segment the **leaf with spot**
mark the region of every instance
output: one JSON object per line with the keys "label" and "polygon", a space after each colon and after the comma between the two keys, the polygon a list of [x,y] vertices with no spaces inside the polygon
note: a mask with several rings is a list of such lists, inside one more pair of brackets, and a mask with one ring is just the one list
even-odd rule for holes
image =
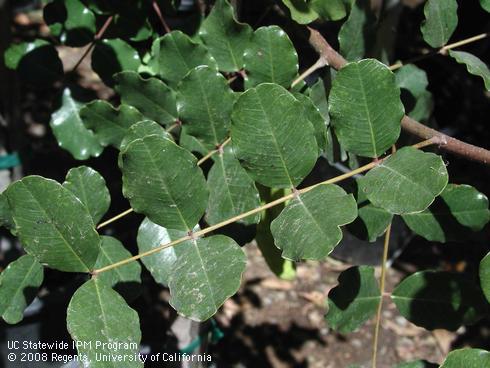
{"label": "leaf with spot", "polygon": [[40,262],[52,268],[68,272],[87,272],[92,270],[99,252],[100,237],[95,230],[93,221],[87,209],[75,195],[55,181],[38,176],[28,176],[10,185],[4,193],[7,197],[18,236],[25,250]]}
{"label": "leaf with spot", "polygon": [[24,311],[37,295],[37,291],[43,280],[43,267],[33,256],[25,255],[12,262],[4,269],[0,275],[0,314],[5,322],[12,324],[16,324],[22,320]]}
{"label": "leaf with spot", "polygon": [[97,100],[83,106],[80,111],[80,116],[86,127],[94,131],[96,137],[100,143],[104,146],[110,145],[118,149],[129,128],[137,122],[144,120],[144,116],[134,107],[122,104],[116,109],[108,102],[101,100]]}
{"label": "leaf with spot", "polygon": [[123,186],[123,194],[129,201],[135,212],[142,213],[155,223],[172,229],[190,231],[198,222],[203,215],[208,203],[208,192],[205,179],[201,170],[197,165],[197,160],[191,153],[180,147],[170,140],[157,135],[150,135],[132,142],[120,153],[122,160]]}
{"label": "leaf with spot", "polygon": [[469,53],[461,51],[449,50],[449,55],[453,58],[460,64],[465,65],[469,73],[480,77],[483,79],[486,90],[490,92],[490,70],[488,66],[481,60],[477,57]]}
{"label": "leaf with spot", "polygon": [[73,295],[67,309],[67,325],[68,331],[75,342],[85,342],[77,345],[78,353],[86,357],[92,367],[99,367],[116,366],[116,364],[101,361],[100,357],[117,359],[117,367],[126,367],[130,368],[143,367],[143,363],[135,358],[139,352],[139,346],[141,338],[141,334],[138,315],[136,311],[129,307],[123,298],[102,280],[98,278],[93,278],[82,285]]}
{"label": "leaf with spot", "polygon": [[91,168],[86,166],[81,166],[79,167],[70,169],[66,177],[65,181],[62,185],[76,196],[85,206],[89,212],[93,220],[94,224],[97,224],[109,208],[111,201],[109,190],[107,189],[105,180],[98,172]]}
{"label": "leaf with spot", "polygon": [[154,41],[151,53],[151,58],[148,64],[156,74],[166,81],[172,86],[176,86],[188,72],[198,66],[206,65],[213,69],[217,69],[217,65],[215,60],[210,54],[205,46],[194,42],[186,35],[180,31],[173,31]]}
{"label": "leaf with spot", "polygon": [[393,214],[405,214],[421,212],[427,208],[444,189],[448,182],[448,173],[445,165],[441,157],[432,153],[426,153],[411,147],[404,147],[372,169],[359,181],[360,188],[375,206],[383,208]]}
{"label": "leaf with spot", "polygon": [[466,240],[468,228],[474,231],[480,231],[490,220],[490,215],[488,199],[485,195],[479,192],[474,188],[468,185],[461,185],[449,184],[431,206],[422,212],[413,214],[407,214],[402,216],[405,222],[412,231],[430,241],[435,241],[444,242],[455,239]]}
{"label": "leaf with spot", "polygon": [[374,59],[368,59],[348,64],[341,69],[334,80],[329,98],[331,122],[342,147],[351,153],[367,157],[378,157],[382,154],[396,142],[400,134],[401,127],[400,123],[404,113],[403,105],[400,100],[400,89],[396,86],[394,75],[385,65]]}
{"label": "leaf with spot", "polygon": [[428,271],[422,271],[411,275],[404,279],[394,290],[391,296],[401,315],[413,323],[428,330],[439,329],[447,329],[453,331],[464,325],[473,324],[484,316],[488,309],[488,304],[485,299],[478,284],[466,275],[459,273]]}
{"label": "leaf with spot", "polygon": [[244,54],[244,59],[246,72],[245,85],[246,89],[257,86],[261,83],[269,82],[278,84],[284,87],[289,88],[298,72],[298,56],[294,47],[291,41],[285,32],[278,26],[259,27],[255,31],[247,48]]}
{"label": "leaf with spot", "polygon": [[214,5],[211,12],[202,23],[199,35],[216,61],[218,66],[221,71],[228,72],[238,71],[243,68],[244,63],[243,58],[244,51],[251,37],[253,30],[248,24],[238,22],[235,17],[233,8],[227,0],[218,0]]}
{"label": "leaf with spot", "polygon": [[121,103],[132,106],[139,110],[146,118],[153,120],[163,125],[169,125],[173,123],[177,120],[177,106],[175,92],[171,89],[163,82],[156,78],[142,79],[138,73],[131,71],[117,73],[114,77],[116,84],[115,89],[121,97]]}
{"label": "leaf with spot", "polygon": [[450,38],[456,28],[458,21],[458,14],[457,16],[458,5],[456,0],[428,0],[424,7],[424,11],[425,19],[420,28],[424,39],[429,45],[435,48],[444,46]]}
{"label": "leaf with spot", "polygon": [[428,81],[426,72],[412,64],[409,64],[399,68],[395,75],[397,85],[401,90],[401,98],[405,107],[406,114],[412,118],[419,121],[428,121],[433,109],[432,93],[427,90],[428,85]]}
{"label": "leaf with spot", "polygon": [[305,194],[299,194],[292,199],[281,213],[271,224],[271,230],[277,247],[282,250],[283,258],[298,261],[305,259],[312,260],[323,260],[330,254],[342,238],[342,232],[340,226],[350,223],[357,217],[357,206],[354,197],[338,186],[331,184],[318,186]]}
{"label": "leaf with spot", "polygon": [[233,92],[229,87],[225,78],[215,70],[205,66],[201,66],[191,70],[184,78],[179,85],[177,97],[178,104],[179,116],[184,126],[186,126],[186,133],[198,139],[203,145],[209,149],[213,149],[222,143],[229,134],[229,130],[231,122],[231,115],[233,104],[236,98]]}
{"label": "leaf with spot", "polygon": [[352,267],[341,273],[338,279],[338,285],[331,290],[328,295],[328,310],[325,318],[329,326],[340,333],[348,333],[357,329],[370,318],[374,316],[381,300],[381,295],[379,287],[374,274],[374,268],[369,266],[360,266],[358,267]]}
{"label": "leaf with spot", "polygon": [[232,119],[231,137],[236,156],[252,178],[263,185],[271,187],[296,187],[312,169],[316,161],[318,150],[314,130],[312,124],[304,118],[303,106],[288,91],[276,84],[262,84],[257,87],[248,90],[239,97],[233,108]]}
{"label": "leaf with spot", "polygon": [[487,300],[490,302],[490,253],[488,253],[481,261],[479,267],[480,284],[484,294]]}

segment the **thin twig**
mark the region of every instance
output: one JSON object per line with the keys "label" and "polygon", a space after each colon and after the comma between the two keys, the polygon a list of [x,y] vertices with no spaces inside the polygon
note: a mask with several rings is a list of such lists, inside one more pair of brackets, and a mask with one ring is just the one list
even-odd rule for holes
{"label": "thin twig", "polygon": [[99,224],[96,228],[97,229],[99,229],[106,226],[115,221],[133,212],[133,209],[131,208],[111,218],[106,221]]}
{"label": "thin twig", "polygon": [[327,65],[329,65],[328,64],[325,58],[320,57],[314,64],[305,71],[296,79],[292,82],[291,87],[292,88],[293,87],[302,81],[314,72],[319,69]]}
{"label": "thin twig", "polygon": [[224,142],[217,146],[217,148],[209,152],[198,161],[197,164],[199,166],[209,159],[210,158],[216,153],[218,152],[231,141],[231,138],[229,138],[224,141]]}
{"label": "thin twig", "polygon": [[[387,263],[389,246],[391,230],[391,222],[386,230],[384,242],[382,263],[381,267],[380,286],[380,295],[383,296],[385,295],[385,284],[387,267]],[[372,368],[376,368],[377,358],[377,351],[378,343],[382,312],[383,302],[383,297],[381,297],[378,305],[376,319],[375,329],[374,334],[372,356]]]}
{"label": "thin twig", "polygon": [[152,2],[152,6],[160,21],[166,33],[170,33],[171,31],[170,27],[168,25],[163,16],[160,8],[156,0],[153,0]]}

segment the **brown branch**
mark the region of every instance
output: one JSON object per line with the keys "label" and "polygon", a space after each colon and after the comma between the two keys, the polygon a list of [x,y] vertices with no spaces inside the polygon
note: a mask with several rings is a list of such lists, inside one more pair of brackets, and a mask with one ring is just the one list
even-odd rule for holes
{"label": "brown branch", "polygon": [[[490,151],[481,147],[475,146],[451,137],[436,130],[432,129],[405,115],[401,122],[402,129],[411,134],[424,139],[436,138],[440,142],[439,147],[444,150],[475,161],[490,165]],[[310,33],[309,42],[312,47],[319,53],[320,57],[324,58],[327,64],[338,70],[347,64],[347,60],[342,57],[338,52],[334,50],[321,34],[308,26]]]}
{"label": "brown branch", "polygon": [[170,33],[171,31],[170,27],[168,25],[163,16],[160,8],[156,0],[153,0],[152,2],[152,6],[160,21],[165,30],[166,33]]}

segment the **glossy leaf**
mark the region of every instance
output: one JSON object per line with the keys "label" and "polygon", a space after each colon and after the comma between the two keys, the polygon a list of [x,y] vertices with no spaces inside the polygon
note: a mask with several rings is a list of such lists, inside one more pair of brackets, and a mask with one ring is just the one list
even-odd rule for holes
{"label": "glossy leaf", "polygon": [[372,169],[359,182],[360,188],[374,205],[385,209],[394,214],[401,214],[416,213],[425,210],[444,189],[448,182],[448,173],[442,158],[432,153],[426,153],[411,147],[404,147]]}
{"label": "glossy leaf", "polygon": [[37,294],[37,291],[43,280],[43,267],[35,258],[29,255],[25,255],[10,263],[0,274],[0,314],[5,322],[12,324],[16,324],[22,320],[25,308],[30,304]]}
{"label": "glossy leaf", "polygon": [[286,89],[274,84],[263,84],[248,90],[239,97],[233,108],[231,136],[236,156],[253,179],[266,186],[273,187],[292,187],[298,185],[311,170],[315,164],[318,150],[313,128],[310,122],[304,119],[302,106]]}
{"label": "glossy leaf", "polygon": [[[121,296],[100,279],[94,278],[83,284],[74,294],[68,306],[67,313],[67,328],[74,342],[85,342],[77,345],[78,354],[85,356],[90,363],[90,367],[105,367],[109,366],[126,367],[143,367],[143,363],[138,359],[139,345],[141,338],[141,333],[139,323],[139,318],[135,310],[129,307]],[[107,358],[112,357],[117,364],[105,362],[100,359],[101,356]]]}
{"label": "glossy leaf", "polygon": [[278,26],[259,27],[255,31],[247,48],[244,54],[244,59],[246,72],[245,85],[246,89],[257,86],[258,84],[266,82],[275,83],[287,88],[289,88],[298,72],[298,56],[294,47],[287,34]]}
{"label": "glossy leaf", "polygon": [[148,63],[155,73],[166,81],[172,86],[176,86],[189,71],[200,65],[206,65],[213,69],[217,69],[216,61],[209,53],[206,47],[200,44],[194,42],[186,35],[179,31],[173,31],[156,40],[153,44],[152,49],[152,57]]}
{"label": "glossy leaf", "polygon": [[348,152],[367,157],[378,157],[382,154],[397,141],[401,130],[400,123],[404,113],[403,105],[400,100],[400,92],[395,83],[394,75],[385,65],[374,59],[367,59],[348,64],[339,71],[333,83],[329,98],[331,123],[341,144]]}
{"label": "glossy leaf", "polygon": [[461,185],[449,184],[432,205],[427,209],[420,213],[403,215],[404,220],[411,230],[430,241],[435,241],[444,242],[450,239],[454,239],[465,233],[462,227],[466,227],[476,231],[481,230],[490,220],[490,214],[488,201],[487,197],[469,185]]}
{"label": "glossy leaf", "polygon": [[428,121],[433,108],[432,95],[427,89],[428,83],[426,72],[412,64],[408,64],[400,68],[395,75],[397,85],[401,90],[401,98],[404,104],[407,115],[418,121]]}
{"label": "glossy leaf", "polygon": [[[141,265],[137,262],[131,262],[126,264],[104,272],[98,275],[97,276],[98,281],[102,282],[118,291],[121,295],[131,299],[138,293],[141,281]],[[99,254],[94,268],[97,269],[110,265],[122,260],[132,257],[132,255],[123,245],[118,239],[108,236],[101,236],[102,241]]]}
{"label": "glossy leaf", "polygon": [[463,274],[446,272],[422,271],[411,275],[403,280],[392,292],[392,298],[400,313],[411,322],[428,330],[441,329],[455,330],[462,325],[471,324],[479,320],[486,311],[488,305],[482,294],[478,284]]}
{"label": "glossy leaf", "polygon": [[483,79],[485,86],[486,90],[490,92],[490,70],[488,66],[482,61],[477,57],[469,53],[461,51],[449,50],[449,55],[455,59],[458,63],[466,65],[466,67],[469,73],[474,75],[479,76]]}
{"label": "glossy leaf", "polygon": [[204,21],[199,32],[199,35],[216,61],[220,70],[226,72],[238,71],[243,68],[244,64],[243,57],[244,51],[250,40],[253,30],[248,24],[238,22],[235,17],[233,7],[229,4],[227,0],[217,0],[214,5],[211,12]]}
{"label": "glossy leaf", "polygon": [[300,24],[307,24],[312,22],[318,18],[318,14],[306,1],[300,0],[281,0],[289,9],[291,16],[291,18]]}
{"label": "glossy leaf", "polygon": [[55,181],[37,176],[28,176],[10,185],[5,192],[12,212],[19,238],[27,253],[31,254],[40,262],[45,264],[49,267],[68,272],[87,272],[92,269],[98,256],[100,239],[94,228],[94,223],[87,209],[75,195]]}
{"label": "glossy leaf", "polygon": [[75,195],[87,209],[93,220],[94,224],[97,224],[109,208],[111,201],[109,190],[107,189],[105,180],[98,172],[91,168],[86,166],[81,166],[79,167],[70,169],[63,184],[63,186]]}
{"label": "glossy leaf", "polygon": [[155,135],[151,135],[144,138],[135,140],[127,146],[126,150],[121,152],[123,179],[123,193],[135,211],[146,215],[155,223],[172,229],[190,231],[198,222],[204,213],[208,202],[208,192],[204,176],[201,170],[197,165],[196,159],[192,154],[168,139]]}
{"label": "glossy leaf", "polygon": [[312,125],[315,132],[315,136],[318,147],[319,154],[326,149],[327,141],[327,131],[326,122],[320,111],[313,103],[311,99],[307,96],[303,94],[298,93],[294,95],[298,101],[300,101],[303,106],[304,110],[304,115]]}
{"label": "glossy leaf", "polygon": [[162,126],[155,122],[150,120],[143,120],[134,124],[128,129],[126,134],[123,139],[120,146],[120,151],[124,151],[129,144],[133,141],[137,139],[143,138],[149,135],[158,135],[173,141],[173,138]]}
{"label": "glossy leaf", "polygon": [[181,120],[186,127],[186,133],[195,137],[205,145],[209,149],[213,149],[224,141],[229,134],[229,130],[231,122],[231,113],[235,97],[234,93],[229,87],[225,78],[215,70],[205,66],[200,66],[190,71],[180,83],[177,96],[179,116]]}
{"label": "glossy leaf", "polygon": [[86,127],[94,131],[97,139],[104,146],[110,145],[119,149],[122,141],[131,126],[137,122],[144,120],[144,116],[134,107],[122,104],[116,109],[108,102],[101,100],[96,100],[84,106],[80,111],[80,115]]}
{"label": "glossy leaf", "polygon": [[490,352],[485,350],[479,349],[464,348],[451,351],[447,356],[440,368],[458,368],[462,367],[469,368],[480,368],[490,366]]}
{"label": "glossy leaf", "polygon": [[457,13],[458,5],[456,0],[428,0],[424,7],[425,20],[421,26],[421,30],[424,40],[431,46],[435,48],[444,46],[450,38],[454,31],[458,23],[458,17]]}
{"label": "glossy leaf", "polygon": [[486,298],[490,303],[490,253],[488,253],[481,261],[480,263],[479,270],[480,281],[481,287]]}
{"label": "glossy leaf", "polygon": [[52,130],[58,142],[59,146],[70,152],[76,160],[85,160],[92,156],[95,157],[99,156],[103,149],[93,132],[85,127],[80,115],[80,111],[82,104],[75,100],[72,96],[70,91],[67,87],[63,92],[62,99],[62,104],[60,108],[52,114],[50,124]]}
{"label": "glossy leaf", "polygon": [[282,256],[287,259],[298,261],[303,259],[322,260],[332,251],[342,238],[342,233],[340,226],[350,223],[357,217],[357,206],[354,197],[338,186],[333,185],[321,185],[304,194],[300,194],[292,199],[281,213],[271,224],[271,230],[277,247],[283,251]]}
{"label": "glossy leaf", "polygon": [[169,125],[173,123],[177,120],[177,108],[175,92],[171,89],[163,82],[156,78],[142,79],[137,72],[127,71],[116,74],[114,78],[116,82],[115,89],[121,97],[121,102],[134,107],[140,111],[144,116],[163,125]]}
{"label": "glossy leaf", "polygon": [[[206,218],[209,225],[213,225],[260,206],[260,197],[254,182],[240,165],[239,161],[236,159],[230,146],[225,146],[223,151],[215,155],[215,162],[208,174],[208,178],[207,182],[210,195]],[[257,223],[260,219],[260,213],[246,218],[240,221],[247,225]]]}
{"label": "glossy leaf", "polygon": [[361,266],[357,267],[352,267],[341,273],[338,279],[339,284],[330,291],[328,295],[328,311],[325,318],[329,326],[335,330],[344,333],[352,332],[358,328],[375,314],[381,299],[380,290],[374,274],[374,268],[369,266]]}
{"label": "glossy leaf", "polygon": [[141,64],[141,61],[138,52],[130,45],[123,40],[115,38],[116,39],[105,39],[97,42],[92,53],[92,69],[96,72],[106,85],[113,86],[114,82],[113,75],[123,71],[137,71]]}

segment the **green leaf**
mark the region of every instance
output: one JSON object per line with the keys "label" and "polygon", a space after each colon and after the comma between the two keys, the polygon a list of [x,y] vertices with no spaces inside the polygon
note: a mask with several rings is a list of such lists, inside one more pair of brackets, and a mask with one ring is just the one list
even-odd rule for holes
{"label": "green leaf", "polygon": [[309,92],[309,96],[314,105],[319,111],[323,118],[327,127],[330,122],[329,109],[328,104],[327,93],[325,85],[323,79],[319,78],[311,87]]}
{"label": "green leaf", "polygon": [[381,300],[380,290],[374,274],[374,268],[369,266],[360,266],[358,267],[352,267],[341,273],[338,279],[339,284],[330,291],[328,295],[328,311],[325,318],[330,327],[341,333],[348,333],[354,331],[374,315]]}
{"label": "green leaf", "polygon": [[6,228],[10,230],[14,230],[15,228],[15,224],[13,220],[12,215],[8,201],[6,196],[3,192],[1,193],[0,194],[0,226],[4,226]]}
{"label": "green leaf", "polygon": [[105,180],[98,172],[91,168],[86,166],[82,166],[70,169],[66,177],[65,181],[62,185],[76,196],[88,210],[93,220],[94,224],[97,224],[109,208],[111,201],[109,190],[107,189]]}
{"label": "green leaf", "polygon": [[367,197],[375,206],[383,208],[393,214],[404,214],[420,212],[426,209],[444,189],[448,182],[448,172],[441,157],[432,153],[426,153],[411,147],[404,147],[369,171],[364,177],[359,180],[360,189],[365,193]]}
{"label": "green leaf", "polygon": [[[209,225],[213,225],[253,209],[260,206],[260,199],[259,194],[254,182],[240,165],[239,161],[235,158],[232,149],[229,145],[223,148],[225,149],[214,156],[215,162],[210,171],[209,171],[207,183],[210,195],[206,218]],[[255,214],[240,221],[246,225],[258,223],[260,219],[260,214]]]}
{"label": "green leaf", "polygon": [[489,253],[481,260],[479,268],[479,272],[481,287],[485,296],[490,303],[490,253]]}
{"label": "green leaf", "polygon": [[467,227],[475,231],[481,230],[490,220],[490,216],[489,205],[487,197],[469,185],[461,185],[449,184],[432,205],[427,209],[420,213],[403,215],[402,217],[411,230],[430,241],[435,241],[444,242],[450,239],[455,239],[460,238],[465,235],[465,230],[462,226]]}
{"label": "green leaf", "polygon": [[182,126],[179,138],[179,145],[184,148],[191,152],[197,152],[203,156],[209,153],[209,148],[204,145],[203,143],[193,136],[187,133],[187,126]]}
{"label": "green leaf", "polygon": [[321,0],[311,0],[309,4],[310,8],[314,10],[320,17],[326,20],[330,20],[335,21],[339,20],[345,17],[347,13],[346,6],[343,0],[331,0],[327,1]]}
{"label": "green leaf", "polygon": [[130,126],[120,145],[120,151],[124,151],[128,145],[132,142],[137,139],[143,138],[149,135],[158,135],[173,141],[173,138],[170,133],[169,133],[162,128],[162,126],[155,122],[150,120],[142,120]]}
{"label": "green leaf", "polygon": [[271,230],[274,237],[276,246],[283,251],[283,258],[299,261],[303,259],[322,260],[330,254],[342,238],[342,232],[340,226],[350,223],[357,217],[357,207],[354,197],[338,186],[331,184],[327,185],[321,185],[304,194],[299,194],[292,199],[281,213],[271,224]]}
{"label": "green leaf", "polygon": [[318,150],[319,154],[325,150],[327,143],[327,129],[326,122],[320,111],[313,103],[311,99],[307,96],[303,94],[299,93],[295,93],[294,95],[299,102],[303,105],[304,111],[304,115],[314,128],[316,141],[318,146]]}
{"label": "green leaf", "polygon": [[374,59],[367,59],[348,64],[339,71],[333,83],[329,98],[331,122],[338,138],[344,149],[361,156],[370,157],[378,157],[382,154],[398,140],[401,128],[400,122],[405,113],[400,98],[400,92],[395,83],[394,75],[385,65]]}
{"label": "green leaf", "polygon": [[45,40],[37,39],[28,43],[13,44],[5,51],[4,58],[5,64],[8,68],[16,70],[18,75],[22,81],[41,86],[49,85],[63,77],[63,65],[54,46]]}
{"label": "green leaf", "polygon": [[43,267],[35,258],[29,255],[25,255],[10,263],[0,274],[0,314],[5,322],[12,324],[16,324],[22,320],[25,308],[30,304],[37,294],[37,291],[43,280]]}
{"label": "green leaf", "polygon": [[411,275],[403,280],[395,289],[392,294],[392,298],[400,313],[411,322],[428,330],[439,329],[457,330],[460,326],[475,323],[486,313],[487,303],[483,296],[478,284],[463,274],[446,272],[422,271]]}
{"label": "green leaf", "polygon": [[[122,297],[99,278],[94,278],[83,284],[74,294],[68,306],[67,313],[67,328],[74,342],[81,342],[77,347],[78,353],[86,358],[90,367],[144,367],[138,357],[141,334],[139,323],[139,318],[135,310],[129,307]],[[101,357],[112,358],[114,363],[100,361]]]}
{"label": "green leaf", "polygon": [[469,368],[479,368],[486,367],[490,366],[490,352],[480,349],[475,349],[465,348],[451,351],[448,355],[443,363],[440,368],[458,368],[462,367]]}
{"label": "green leaf", "polygon": [[52,114],[50,124],[52,130],[58,142],[59,146],[71,153],[76,160],[85,160],[92,156],[98,158],[103,149],[93,132],[84,126],[80,113],[81,104],[72,97],[70,89],[65,88],[62,97],[62,104],[60,108]]}
{"label": "green leaf", "polygon": [[307,24],[312,22],[318,18],[318,13],[304,0],[281,0],[289,9],[291,16],[291,18],[300,24]]}
{"label": "green leaf", "polygon": [[204,176],[197,164],[196,158],[189,152],[168,139],[155,135],[151,135],[144,138],[135,140],[127,146],[126,150],[122,152],[123,194],[127,198],[135,212],[142,213],[149,217],[153,222],[172,229],[190,231],[198,222],[204,213],[208,202],[208,192]]}
{"label": "green leaf", "polygon": [[490,0],[480,0],[480,4],[482,8],[488,12],[490,12]]}
{"label": "green leaf", "polygon": [[286,89],[274,84],[262,84],[257,87],[248,90],[239,97],[233,108],[231,136],[236,156],[253,179],[266,186],[273,187],[296,187],[312,169],[316,161],[318,150],[313,128],[310,122],[304,119],[302,106]]}
{"label": "green leaf", "polygon": [[[137,262],[131,262],[113,269],[109,270],[97,275],[97,280],[113,288],[129,300],[130,300],[139,293],[139,285],[141,282],[141,265]],[[108,236],[101,236],[102,241],[99,255],[94,268],[97,269],[110,265],[122,260],[132,257],[132,255],[123,245],[118,239]]]}
{"label": "green leaf", "polygon": [[224,141],[229,134],[232,107],[235,100],[235,96],[233,92],[229,87],[225,78],[215,70],[205,66],[200,66],[190,71],[180,83],[177,96],[179,116],[181,120],[186,127],[186,133],[195,137],[210,149],[213,149]]}
{"label": "green leaf", "polygon": [[112,87],[114,83],[113,75],[123,71],[137,71],[141,64],[141,61],[138,52],[130,45],[121,39],[115,38],[117,39],[105,39],[97,42],[92,53],[92,68],[99,76],[105,84]]}
{"label": "green leaf", "polygon": [[339,32],[338,38],[339,42],[340,52],[348,61],[355,61],[361,59],[366,56],[373,47],[376,39],[376,30],[377,22],[376,17],[371,8],[371,2],[368,0],[354,0],[352,3],[352,7],[349,15],[347,19],[343,24]]}
{"label": "green leaf", "polygon": [[466,65],[468,72],[473,75],[480,76],[483,80],[487,91],[490,91],[490,70],[488,66],[477,57],[467,52],[450,50],[449,51],[450,56],[454,58],[458,63]]}
{"label": "green leaf", "polygon": [[425,5],[424,8],[425,21],[421,24],[421,30],[424,40],[432,47],[437,48],[445,45],[455,30],[458,23],[458,14],[457,16],[458,5],[456,0],[428,0]]}
{"label": "green leaf", "polygon": [[199,35],[216,61],[220,70],[226,72],[231,72],[238,71],[243,68],[244,64],[243,57],[244,51],[251,37],[253,30],[248,24],[240,23],[235,19],[233,7],[229,4],[227,0],[217,0],[211,12],[204,21],[199,32]]}
{"label": "green leaf", "polygon": [[173,31],[154,41],[152,48],[152,56],[149,62],[150,67],[153,69],[155,73],[166,81],[172,86],[176,86],[189,71],[200,65],[206,65],[213,69],[217,69],[216,61],[209,53],[206,47],[200,44],[194,42],[186,35],[179,31]]}
{"label": "green leaf", "polygon": [[138,73],[131,71],[127,71],[116,74],[114,78],[116,82],[115,89],[120,96],[123,104],[131,105],[137,109],[146,117],[163,125],[169,125],[173,123],[177,120],[177,108],[175,92],[171,89],[163,82],[156,78],[142,79]]}
{"label": "green leaf", "polygon": [[5,191],[20,240],[26,252],[34,256],[39,262],[44,263],[49,267],[68,272],[87,272],[92,269],[98,256],[100,239],[94,228],[94,223],[87,209],[75,195],[55,181],[38,176],[28,176],[14,183]]}
{"label": "green leaf", "polygon": [[122,104],[116,109],[108,102],[101,100],[97,100],[83,106],[80,111],[80,115],[86,127],[94,131],[96,137],[103,146],[110,145],[119,149],[122,141],[131,126],[137,122],[144,120],[144,116],[134,107]]}
{"label": "green leaf", "polygon": [[244,59],[246,72],[245,85],[246,89],[257,86],[258,84],[266,82],[275,83],[287,88],[289,88],[291,84],[298,72],[298,56],[294,47],[287,34],[278,26],[259,27],[255,31],[247,48],[244,54]]}
{"label": "green leaf", "polygon": [[412,64],[409,64],[399,68],[395,75],[397,85],[401,90],[401,97],[404,104],[407,115],[418,121],[428,121],[433,109],[432,94],[427,90],[428,82],[426,72]]}

